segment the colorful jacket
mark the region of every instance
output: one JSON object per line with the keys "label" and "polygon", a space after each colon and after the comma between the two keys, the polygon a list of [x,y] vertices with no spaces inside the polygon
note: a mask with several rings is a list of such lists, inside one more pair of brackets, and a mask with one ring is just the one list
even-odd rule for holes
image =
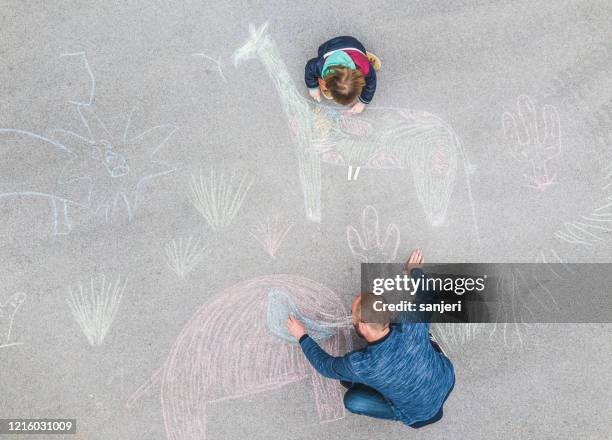
{"label": "colorful jacket", "polygon": [[365,104],[369,104],[372,100],[374,96],[376,88],[376,74],[375,70],[367,58],[366,49],[356,38],[348,36],[341,36],[333,38],[319,46],[318,51],[318,56],[309,60],[306,64],[305,69],[305,83],[308,88],[319,88],[318,79],[322,77],[323,66],[327,57],[334,51],[341,50],[347,52],[359,70],[363,73],[366,83],[359,97],[360,101]]}

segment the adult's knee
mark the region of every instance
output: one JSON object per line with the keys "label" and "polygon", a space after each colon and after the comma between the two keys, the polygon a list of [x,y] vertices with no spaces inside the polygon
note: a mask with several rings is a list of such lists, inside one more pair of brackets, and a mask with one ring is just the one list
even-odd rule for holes
{"label": "adult's knee", "polygon": [[365,403],[363,398],[360,393],[353,389],[349,389],[344,395],[343,401],[346,409],[350,412],[356,414],[363,414],[365,409]]}

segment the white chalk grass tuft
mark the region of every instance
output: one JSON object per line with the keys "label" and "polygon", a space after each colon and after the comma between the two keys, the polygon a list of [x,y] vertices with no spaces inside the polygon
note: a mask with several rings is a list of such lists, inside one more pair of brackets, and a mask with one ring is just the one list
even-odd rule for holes
{"label": "white chalk grass tuft", "polygon": [[190,200],[195,209],[202,215],[209,225],[215,231],[222,230],[231,224],[240,209],[253,182],[248,173],[239,174],[233,171],[230,177],[222,171],[218,172],[213,167],[205,177],[201,169],[198,177],[192,175]]}
{"label": "white chalk grass tuft", "polygon": [[97,279],[92,277],[89,285],[84,286],[81,282],[74,288],[70,288],[67,301],[70,309],[75,320],[79,325],[91,346],[97,346],[101,345],[115,317],[126,286],[127,280],[122,281],[119,276],[114,283],[106,281],[106,276],[102,275]]}
{"label": "white chalk grass tuft", "polygon": [[250,233],[253,237],[263,248],[270,257],[274,259],[287,234],[292,227],[293,223],[280,220],[278,216],[272,218],[267,218],[264,223],[259,223]]}
{"label": "white chalk grass tuft", "polygon": [[190,236],[185,241],[181,238],[177,240],[173,240],[167,244],[165,249],[166,257],[166,263],[181,279],[185,279],[186,275],[194,269],[201,259],[206,249],[201,243],[201,239]]}

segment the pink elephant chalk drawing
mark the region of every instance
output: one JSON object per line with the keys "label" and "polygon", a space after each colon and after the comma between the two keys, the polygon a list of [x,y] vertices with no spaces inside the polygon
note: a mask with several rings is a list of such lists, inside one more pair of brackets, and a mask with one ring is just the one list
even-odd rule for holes
{"label": "pink elephant chalk drawing", "polygon": [[250,38],[233,53],[234,65],[248,59],[257,59],[264,65],[277,91],[294,140],[299,166],[299,177],[303,192],[307,219],[317,222],[321,221],[321,162],[343,166],[376,169],[404,169],[410,171],[415,191],[428,223],[434,227],[444,224],[455,183],[459,161],[463,166],[472,217],[477,237],[478,231],[469,177],[474,168],[468,160],[461,141],[450,125],[439,117],[428,112],[397,108],[371,107],[362,115],[351,116],[337,107],[317,104],[303,97],[291,77],[275,43],[267,32],[267,24],[260,28],[250,27]]}
{"label": "pink elephant chalk drawing", "polygon": [[270,275],[245,281],[226,289],[200,308],[187,323],[175,341],[166,361],[150,380],[132,395],[125,406],[130,406],[158,381],[161,386],[161,406],[168,440],[201,440],[206,438],[206,407],[214,402],[241,397],[277,388],[308,378],[312,384],[320,422],[333,421],[344,417],[343,395],[340,383],[322,377],[311,368],[297,343],[287,341],[277,320],[279,308],[294,307],[305,322],[319,327],[312,328],[313,334],[326,335],[318,341],[324,349],[333,355],[340,355],[351,348],[350,321],[342,303],[336,294],[325,286],[305,278],[291,275]]}

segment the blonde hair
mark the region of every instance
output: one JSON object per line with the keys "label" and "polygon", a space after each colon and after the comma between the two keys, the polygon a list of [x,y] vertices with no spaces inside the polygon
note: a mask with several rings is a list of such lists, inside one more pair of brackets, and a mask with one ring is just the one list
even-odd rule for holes
{"label": "blonde hair", "polygon": [[363,74],[360,70],[338,65],[331,68],[329,73],[324,77],[325,85],[335,102],[342,105],[348,105],[353,103],[360,94],[366,83]]}

